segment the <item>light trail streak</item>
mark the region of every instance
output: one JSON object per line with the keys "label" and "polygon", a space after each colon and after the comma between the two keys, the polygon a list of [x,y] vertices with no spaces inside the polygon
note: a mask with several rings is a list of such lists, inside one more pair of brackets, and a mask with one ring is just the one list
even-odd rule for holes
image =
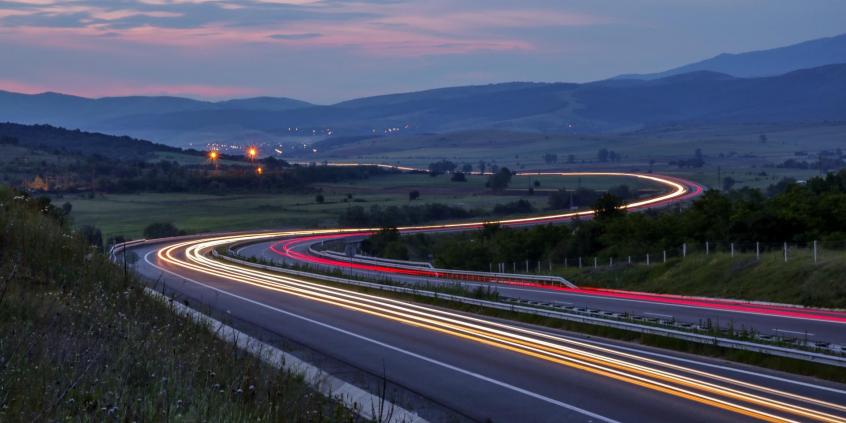
{"label": "light trail streak", "polygon": [[[768,421],[793,421],[798,418],[827,422],[846,422],[844,418],[830,411],[845,412],[846,407],[682,366],[569,339],[555,335],[440,310],[424,306],[328,286],[301,279],[233,265],[210,259],[204,253],[218,246],[234,242],[265,238],[268,234],[258,235],[232,236],[180,243],[158,250],[158,258],[164,263],[245,284],[301,297],[457,337],[556,363],[719,408]],[[186,260],[178,257],[180,250],[184,252]],[[828,411],[815,410],[808,406],[821,407]],[[763,394],[785,399],[766,398]],[[784,400],[794,401],[803,405],[791,403]]]}

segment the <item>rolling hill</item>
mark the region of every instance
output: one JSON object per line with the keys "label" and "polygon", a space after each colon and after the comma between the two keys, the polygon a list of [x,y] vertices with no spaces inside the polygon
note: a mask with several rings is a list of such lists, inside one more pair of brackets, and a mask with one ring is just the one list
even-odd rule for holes
{"label": "rolling hill", "polygon": [[723,73],[738,77],[758,77],[779,75],[797,70],[822,66],[831,64],[846,63],[846,33],[837,36],[812,40],[784,47],[757,51],[734,54],[725,53],[705,60],[671,69],[663,72],[647,74],[636,74],[620,75],[617,79],[642,79],[647,80],[664,78],[670,76],[700,71],[707,71]]}

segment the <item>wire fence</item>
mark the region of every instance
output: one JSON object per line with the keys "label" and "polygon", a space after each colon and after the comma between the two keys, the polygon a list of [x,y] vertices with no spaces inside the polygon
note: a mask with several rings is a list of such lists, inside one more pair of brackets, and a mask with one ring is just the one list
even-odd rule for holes
{"label": "wire fence", "polygon": [[494,272],[528,273],[547,274],[552,273],[560,268],[592,269],[658,265],[674,261],[680,261],[691,259],[700,260],[712,257],[726,257],[739,260],[764,262],[805,263],[820,265],[835,260],[846,260],[846,241],[826,242],[813,240],[806,242],[714,242],[710,241],[687,243],[667,248],[648,248],[633,254],[606,254],[562,256],[558,259],[551,257],[539,260],[524,259],[507,262],[489,263],[489,271]]}

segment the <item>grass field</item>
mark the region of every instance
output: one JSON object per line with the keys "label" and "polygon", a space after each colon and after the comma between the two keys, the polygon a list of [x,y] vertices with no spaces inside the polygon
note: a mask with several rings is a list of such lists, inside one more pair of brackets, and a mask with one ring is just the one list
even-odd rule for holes
{"label": "grass field", "polygon": [[[491,209],[494,205],[523,199],[530,201],[539,210],[547,207],[547,198],[543,194],[529,195],[526,190],[535,178],[515,177],[512,186],[515,190],[499,195],[494,195],[484,188],[485,177],[471,176],[467,183],[451,182],[446,174],[435,178],[420,174],[402,174],[374,177],[369,179],[335,184],[319,184],[314,187],[322,190],[326,202],[320,204],[315,201],[315,194],[266,194],[218,196],[214,195],[171,193],[109,194],[88,198],[83,195],[67,195],[53,200],[59,205],[67,201],[72,204],[72,216],[76,225],[90,224],[99,227],[106,238],[117,235],[135,238],[140,237],[145,226],[155,222],[171,222],[181,229],[193,232],[270,228],[333,227],[337,224],[337,218],[348,207],[358,205],[363,207],[435,203],[443,203],[470,209]],[[598,177],[586,178],[562,177],[558,178],[541,178],[541,189],[551,189],[564,186],[573,189],[579,186],[601,190],[624,183],[633,188],[656,190],[658,186],[638,179],[615,177],[604,178]],[[409,203],[408,192],[415,189],[421,192],[421,198]],[[352,194],[352,200],[344,202],[348,194]]]}
{"label": "grass field", "polygon": [[[842,149],[846,137],[846,125],[833,123],[811,125],[741,124],[735,125],[662,127],[625,134],[591,135],[535,134],[488,130],[466,131],[447,134],[433,134],[387,137],[363,140],[323,151],[309,160],[355,160],[424,167],[435,161],[445,159],[461,164],[470,162],[475,168],[480,160],[515,169],[626,170],[646,171],[651,168],[655,173],[675,173],[709,185],[717,185],[717,167],[723,169],[722,176],[730,176],[739,181],[737,186],[765,186],[784,177],[804,179],[819,172],[794,169],[775,169],[771,166],[791,158],[812,161],[820,151]],[[696,148],[701,148],[707,165],[704,169],[680,169],[668,162],[693,157]],[[596,154],[602,148],[613,150],[622,156],[622,163],[599,163]],[[542,158],[547,153],[557,153],[559,163],[547,164]],[[766,143],[759,140],[762,134],[767,135]],[[566,160],[571,154],[576,159],[571,163]],[[759,176],[764,171],[768,176]]]}
{"label": "grass field", "polygon": [[758,261],[754,254],[739,254],[734,257],[726,253],[688,255],[684,260],[677,258],[648,266],[641,264],[610,267],[600,265],[598,269],[587,266],[582,269],[571,267],[564,269],[559,267],[555,270],[578,285],[663,293],[755,300],[838,308],[846,308],[846,252],[829,250],[821,253],[819,263],[814,263],[812,256],[806,251],[791,252],[791,257],[786,263],[781,252],[764,253]]}

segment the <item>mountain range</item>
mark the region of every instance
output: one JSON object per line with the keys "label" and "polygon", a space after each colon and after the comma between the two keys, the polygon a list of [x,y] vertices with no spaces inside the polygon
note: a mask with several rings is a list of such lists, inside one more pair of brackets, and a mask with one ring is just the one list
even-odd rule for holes
{"label": "mountain range", "polygon": [[0,92],[0,122],[42,123],[149,139],[173,145],[203,144],[209,141],[268,141],[304,137],[353,136],[370,134],[439,132],[485,128],[541,132],[600,132],[636,130],[644,127],[681,122],[712,123],[792,122],[846,121],[846,63],[846,43],[846,35],[770,50],[734,55],[724,55],[657,74],[621,77],[583,84],[518,82],[447,88],[361,98],[330,105],[316,105],[294,99],[265,97],[213,102],[174,97],[122,97],[90,99],[53,93],[30,95]]}

